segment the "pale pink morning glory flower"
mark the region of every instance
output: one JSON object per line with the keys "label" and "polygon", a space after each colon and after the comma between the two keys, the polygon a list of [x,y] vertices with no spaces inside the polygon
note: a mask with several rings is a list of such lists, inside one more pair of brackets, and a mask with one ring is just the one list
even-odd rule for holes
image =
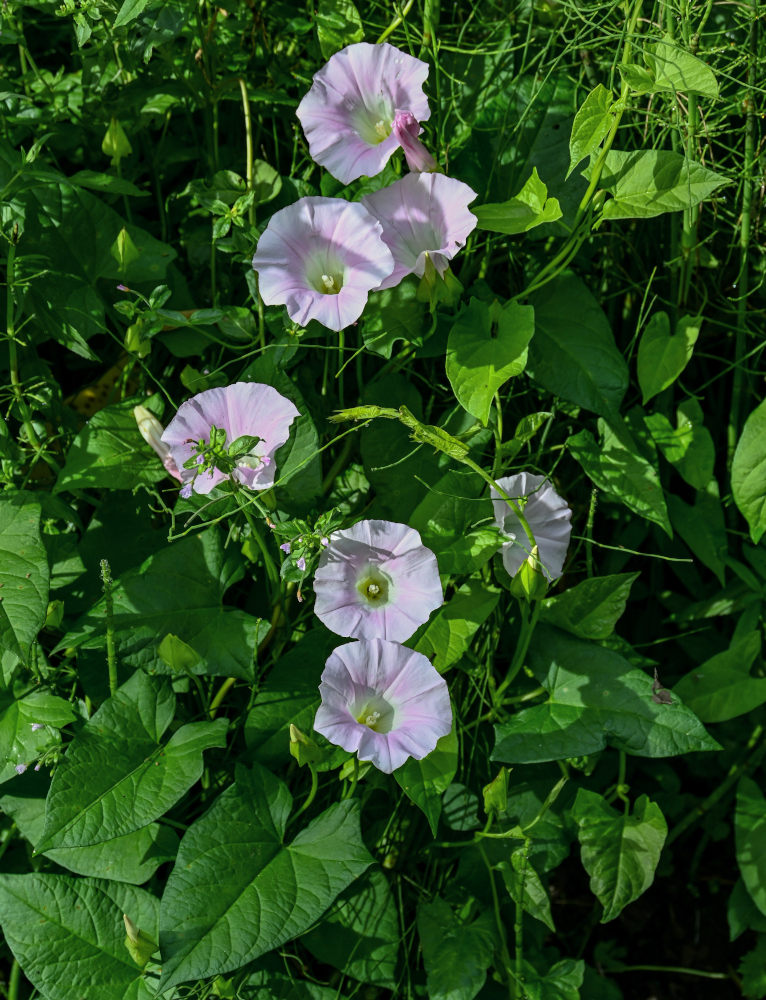
{"label": "pale pink morning glory flower", "polygon": [[380,770],[389,774],[411,757],[419,761],[434,750],[439,739],[452,731],[452,712],[446,683],[426,657],[395,642],[372,639],[352,642],[335,649],[326,662],[319,688],[322,700],[314,721],[314,729],[333,743],[352,753],[357,752],[360,761],[369,761]]}
{"label": "pale pink morning glory flower", "polygon": [[382,238],[382,226],[361,204],[333,198],[305,197],[273,215],[259,241],[252,265],[258,274],[260,295],[266,304],[285,304],[290,318],[305,327],[312,318],[334,331],[339,331],[359,319],[370,292],[394,270],[393,256]]}
{"label": "pale pink morning glory flower", "polygon": [[390,248],[394,258],[394,269],[381,283],[380,288],[390,288],[397,284],[408,274],[413,273],[420,277],[424,275],[428,257],[441,277],[445,274],[449,262],[464,245],[467,238],[477,224],[477,219],[467,208],[477,194],[465,183],[438,173],[411,173],[389,186],[362,198],[362,203],[374,217],[380,220],[383,228],[383,239]]}
{"label": "pale pink morning glory flower", "polygon": [[182,475],[175,463],[168,445],[162,441],[163,427],[159,420],[145,406],[138,405],[133,408],[133,412],[140,434],[158,455],[168,473],[178,480],[182,481]]}
{"label": "pale pink morning glory flower", "polygon": [[[295,405],[271,386],[259,383],[239,382],[228,386],[206,390],[183,403],[162,435],[162,440],[170,449],[184,484],[182,495],[189,496],[192,491],[205,495],[228,477],[254,490],[261,490],[273,486],[275,478],[274,453],[288,440],[290,426],[299,413]],[[232,459],[227,450],[236,440],[245,436],[260,439],[242,455]],[[183,468],[190,460],[198,461],[198,468]],[[211,437],[221,437],[224,431],[225,440],[211,442]]]}
{"label": "pale pink morning glory flower", "polygon": [[387,43],[373,44],[362,42],[350,45],[333,55],[322,69],[315,74],[311,88],[299,105],[297,113],[307,139],[311,157],[345,185],[362,176],[374,176],[382,170],[400,143],[392,128],[397,113],[409,113],[416,122],[426,121],[431,114],[423,87],[429,71],[428,65]]}
{"label": "pale pink morning glory flower", "polygon": [[[509,497],[518,502],[535,538],[542,567],[547,578],[552,582],[561,576],[571,534],[570,520],[572,513],[565,500],[558,495],[549,480],[543,476],[523,472],[517,475],[498,479],[497,483]],[[503,564],[510,576],[514,576],[531,552],[531,545],[518,517],[494,487],[491,491],[495,519],[501,530],[512,539],[501,547]]]}
{"label": "pale pink morning glory flower", "polygon": [[437,162],[419,138],[422,131],[416,118],[408,111],[397,111],[392,122],[392,130],[404,152],[407,163],[412,172],[430,172],[439,170]]}
{"label": "pale pink morning glory flower", "polygon": [[401,642],[409,638],[444,601],[436,557],[432,551],[423,545],[419,533],[405,524],[380,520],[362,520],[349,529],[334,532],[327,547],[322,551],[314,580],[314,589],[316,594],[315,613],[328,628],[340,635],[362,639],[378,638]]}

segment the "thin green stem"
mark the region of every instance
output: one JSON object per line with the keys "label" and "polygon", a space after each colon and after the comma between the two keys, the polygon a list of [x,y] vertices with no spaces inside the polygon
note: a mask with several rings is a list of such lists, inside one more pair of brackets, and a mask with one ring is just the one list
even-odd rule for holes
{"label": "thin green stem", "polygon": [[107,658],[110,694],[112,696],[116,693],[118,686],[117,666],[115,644],[113,614],[114,610],[112,588],[113,584],[109,562],[103,558],[100,563],[101,575],[103,586],[105,605]]}
{"label": "thin green stem", "polygon": [[414,0],[407,0],[407,3],[401,8],[399,12],[388,26],[377,39],[378,44],[386,40],[390,35],[406,18],[414,3]]}
{"label": "thin green stem", "polygon": [[[253,136],[251,110],[245,79],[239,76],[238,81],[242,98],[246,137],[246,179],[248,192],[253,192]],[[253,202],[248,209],[248,219],[251,226],[255,226],[255,206]]]}
{"label": "thin green stem", "polygon": [[669,973],[689,975],[712,979],[729,979],[732,977],[727,973],[719,973],[693,969],[686,967],[665,966],[653,965],[633,965],[609,970],[609,975],[620,974],[628,972],[641,971],[665,972]]}
{"label": "thin green stem", "polygon": [[535,602],[530,616],[527,603],[520,600],[519,604],[521,617],[521,628],[513,658],[510,665],[507,676],[495,691],[494,699],[495,705],[499,705],[502,694],[514,680],[523,666],[532,636],[539,618],[541,606],[539,602]]}
{"label": "thin green stem", "polygon": [[[299,816],[308,809],[314,800],[318,789],[318,774],[316,768],[312,763],[308,764],[311,776],[311,786],[307,797],[298,810],[292,815],[291,820],[295,820]],[[358,769],[358,760],[357,762],[357,771]]]}
{"label": "thin green stem", "polygon": [[264,564],[273,592],[274,598],[279,593],[280,587],[279,571],[261,535],[260,528],[249,509],[248,501],[243,502],[241,491],[232,479],[235,494],[239,507],[250,527],[251,535],[263,558]]}
{"label": "thin green stem", "polygon": [[670,845],[706,814],[717,802],[723,798],[744,774],[755,769],[760,763],[766,753],[766,739],[762,739],[764,732],[764,727],[760,724],[754,727],[746,748],[749,755],[732,765],[723,781],[715,788],[713,792],[694,809],[686,813],[683,819],[670,830],[666,840],[666,846]]}
{"label": "thin green stem", "polygon": [[18,961],[14,958],[9,976],[7,996],[8,1000],[18,1000],[20,981],[20,967]]}
{"label": "thin green stem", "polygon": [[751,226],[753,175],[755,164],[755,106],[758,57],[757,59],[759,0],[751,0],[752,14],[749,37],[748,52],[749,60],[747,78],[746,111],[741,220],[739,239],[740,255],[739,270],[736,284],[737,294],[737,317],[734,350],[734,372],[728,431],[728,459],[731,464],[739,433],[745,382],[745,376],[743,362],[745,353],[747,316],[747,300],[749,288],[749,253]]}
{"label": "thin green stem", "polygon": [[514,926],[515,944],[515,965],[514,1000],[525,1000],[526,994],[524,987],[523,964],[523,904],[529,849],[530,843],[528,838],[524,841],[522,869],[520,873],[518,895],[515,901],[515,922]]}
{"label": "thin green stem", "polygon": [[8,339],[10,379],[13,393],[21,418],[28,442],[38,455],[42,456],[51,467],[58,470],[58,463],[44,454],[44,447],[41,443],[34,428],[20,379],[20,370],[15,327],[14,302],[15,269],[16,247],[19,237],[18,226],[15,225],[8,245],[6,277],[7,292],[6,299],[6,335]]}
{"label": "thin green stem", "polygon": [[517,991],[518,983],[514,975],[512,962],[505,931],[505,927],[500,910],[500,904],[495,881],[495,876],[483,845],[479,842],[478,849],[487,871],[490,884],[495,920],[501,947],[501,955],[506,974],[510,1000],[518,1000],[520,995]]}
{"label": "thin green stem", "polygon": [[591,492],[591,496],[588,515],[585,532],[586,543],[586,574],[589,579],[593,576],[593,528],[598,495],[596,487]]}
{"label": "thin green stem", "polygon": [[496,392],[494,398],[496,413],[496,423],[494,431],[495,445],[494,459],[492,469],[492,478],[497,479],[501,471],[502,455],[503,419],[501,402],[499,392]]}
{"label": "thin green stem", "polygon": [[237,678],[233,677],[228,677],[223,682],[211,702],[209,708],[209,715],[211,719],[215,718],[218,709],[226,696],[236,682]]}

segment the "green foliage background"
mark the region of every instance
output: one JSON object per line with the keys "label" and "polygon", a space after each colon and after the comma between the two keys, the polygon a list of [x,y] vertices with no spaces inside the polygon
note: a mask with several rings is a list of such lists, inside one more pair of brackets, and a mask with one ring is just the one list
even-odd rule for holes
{"label": "green foliage background", "polygon": [[[0,13],[0,223],[4,264],[0,479],[0,919],[6,1000],[407,997],[551,1000],[766,996],[766,837],[763,606],[766,571],[766,403],[763,399],[764,6],[757,0],[732,5],[700,0],[367,3],[179,0],[7,0]],[[380,176],[344,187],[312,162],[294,112],[314,73],[341,46],[384,39],[429,62],[427,144],[446,171],[475,188],[478,226],[452,267],[463,292],[430,303],[415,279],[372,296],[360,323],[338,336],[262,303],[250,260],[271,214],[309,193],[357,199],[405,170],[395,157]],[[447,602],[410,641],[448,679],[457,724],[432,754],[386,777],[311,733],[323,663],[338,641],[312,616],[311,575],[322,535],[365,516],[407,521],[437,555]],[[295,402],[302,414],[278,459],[279,478],[258,519],[225,490],[183,501],[139,433],[132,407],[141,402],[165,424],[188,395],[239,380],[268,382]],[[525,469],[550,476],[573,510],[573,536],[563,579],[536,603],[519,599],[501,565],[485,481]],[[334,411],[366,406],[360,423],[332,424]]]}

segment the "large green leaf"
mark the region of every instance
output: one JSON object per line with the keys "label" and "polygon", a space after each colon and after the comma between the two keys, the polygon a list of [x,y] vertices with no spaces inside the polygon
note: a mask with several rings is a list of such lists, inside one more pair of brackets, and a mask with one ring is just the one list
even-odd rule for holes
{"label": "large green leaf", "polygon": [[584,159],[597,150],[606,136],[614,121],[612,110],[613,96],[611,90],[606,89],[602,84],[598,84],[588,95],[576,114],[572,126],[569,144],[570,160],[567,176]]}
{"label": "large green leaf", "polygon": [[[91,846],[52,849],[44,852],[44,856],[76,874],[99,877],[139,885],[147,881],[161,864],[174,858],[177,852],[178,836],[170,827],[152,823],[134,832]],[[14,820],[20,834],[33,846],[40,840],[44,828],[46,779],[40,774],[33,777],[40,780],[27,795],[27,775],[21,785],[24,791],[14,786],[12,793],[0,797],[0,809]]]}
{"label": "large green leaf", "polygon": [[235,970],[307,930],[345,889],[373,862],[361,839],[358,801],[347,800],[331,806],[296,835],[288,846],[282,842],[292,801],[288,789],[265,769],[258,767],[252,773],[238,768],[236,783],[221,794],[208,811],[188,829],[182,840],[176,864],[167,882],[161,905],[160,941],[163,964],[162,989],[183,981]]}
{"label": "large green leaf", "polygon": [[451,732],[440,738],[434,750],[421,760],[410,758],[400,767],[393,772],[397,782],[411,800],[420,808],[427,818],[433,835],[436,836],[442,805],[442,796],[451,783],[457,771],[458,757],[458,738],[454,723]]}
{"label": "large green leaf", "polygon": [[729,649],[712,657],[693,669],[674,685],[673,691],[705,723],[726,721],[751,711],[766,702],[766,678],[750,677],[750,670],[761,649],[761,635],[757,632],[750,632],[733,643]]}
{"label": "large green leaf", "polygon": [[677,425],[674,429],[669,421],[662,413],[655,413],[645,416],[644,421],[655,443],[665,457],[678,471],[685,481],[698,490],[704,490],[710,482],[713,475],[715,456],[715,447],[711,434],[703,424],[704,416],[701,406],[696,399],[689,397],[678,406],[676,417]]}
{"label": "large green leaf", "polygon": [[643,397],[643,404],[673,383],[685,368],[692,356],[693,349],[700,331],[701,321],[699,317],[684,316],[678,321],[675,333],[671,334],[669,317],[667,313],[660,311],[652,315],[643,332],[639,342],[637,362],[637,374]]}
{"label": "large green leaf", "polygon": [[609,745],[637,756],[664,757],[696,751],[720,749],[693,713],[678,701],[668,705],[653,702],[652,679],[612,650],[572,637],[549,626],[537,625],[530,651],[529,662],[534,673],[549,693],[549,700],[541,705],[519,711],[507,721],[495,727],[496,743],[491,759],[507,763],[536,763],[595,753]]}
{"label": "large green leaf", "polygon": [[48,603],[49,571],[47,555],[40,534],[40,505],[32,500],[30,493],[15,495],[7,494],[0,499],[0,646],[4,655],[11,654],[25,662],[31,645],[44,622]]}
{"label": "large green leaf", "polygon": [[640,573],[624,573],[586,579],[575,586],[542,602],[540,619],[582,638],[598,640],[607,638],[613,632],[617,621],[624,612],[631,588]]}
{"label": "large green leaf", "polygon": [[446,372],[456,397],[463,407],[486,426],[495,393],[512,377],[523,372],[527,359],[527,347],[534,333],[534,310],[529,306],[520,305],[511,301],[502,306],[495,301],[491,305],[473,297],[469,304],[458,315],[449,333],[446,362]]}
{"label": "large green leaf", "polygon": [[694,93],[714,99],[718,96],[718,83],[712,70],[700,59],[679,46],[670,35],[665,35],[660,41],[647,44],[644,53],[644,58],[653,77],[652,92],[687,93]]}
{"label": "large green leaf", "polygon": [[405,279],[393,288],[373,292],[370,297],[363,317],[362,334],[366,350],[390,359],[395,342],[401,340],[408,344],[422,346],[424,334],[428,332],[431,323],[424,323],[425,311],[425,304],[417,299],[419,281],[413,276]]}
{"label": "large green leaf", "polygon": [[651,885],[667,833],[667,825],[660,808],[644,794],[635,802],[632,814],[622,808],[618,810],[611,807],[601,795],[580,787],[572,809],[572,816],[577,824],[583,865],[590,876],[590,887],[603,906],[602,923],[612,920],[631,902],[638,898]]}
{"label": "large green leaf", "polygon": [[758,935],[755,947],[744,956],[738,967],[738,971],[741,978],[741,987],[742,995],[753,1000],[762,1000],[766,995],[766,934],[762,933]]}
{"label": "large green leaf", "polygon": [[134,401],[108,406],[93,415],[75,439],[67,453],[65,466],[59,473],[53,492],[99,487],[117,490],[131,490],[141,483],[154,483],[166,477],[167,473],[158,457],[140,435],[133,411]]}
{"label": "large green leaf", "polygon": [[[86,342],[93,334],[106,332],[106,310],[113,301],[113,293],[103,296],[101,278],[113,285],[118,282],[159,284],[176,255],[171,246],[157,240],[149,232],[129,223],[97,196],[70,181],[57,171],[30,163],[19,163],[19,154],[4,140],[0,144],[0,183],[9,210],[20,224],[25,247],[34,247],[35,258],[43,263],[27,291],[37,324],[48,335],[84,357],[95,358]],[[138,253],[132,263],[123,270],[111,250],[123,229]]]}
{"label": "large green leaf", "polygon": [[487,910],[470,923],[453,911],[448,903],[437,896],[430,902],[421,902],[418,908],[417,923],[427,977],[427,987],[430,1000],[472,1000],[483,986],[494,951],[494,940],[492,914]]}
{"label": "large green leaf", "polygon": [[540,180],[536,168],[533,168],[532,174],[516,196],[503,203],[488,204],[473,206],[472,211],[477,219],[477,228],[488,231],[508,235],[517,235],[528,231],[540,225],[556,221],[563,215],[557,198],[548,198],[546,185]]}
{"label": "large green leaf", "polygon": [[766,915],[766,800],[759,786],[751,778],[743,777],[739,781],[734,821],[737,863],[746,888],[761,914]]}
{"label": "large green leaf", "polygon": [[521,904],[523,910],[546,925],[552,931],[556,931],[551,914],[549,897],[538,875],[526,854],[529,850],[522,845],[514,849],[511,853],[509,862],[504,861],[496,866],[501,873],[508,892],[513,901]]}
{"label": "large green leaf", "polygon": [[157,940],[159,901],[148,893],[135,887],[100,879],[75,879],[67,876],[47,874],[1,874],[0,879],[0,921],[5,939],[28,979],[47,1000],[81,1000],[85,997],[97,997],[101,1000],[137,1000],[142,970],[131,957],[125,945],[124,913],[151,939]]}
{"label": "large green leaf", "polygon": [[727,554],[727,542],[726,527],[722,508],[718,495],[718,487],[713,479],[705,491],[698,491],[693,506],[687,504],[672,494],[666,497],[672,525],[695,556],[716,575],[723,587],[725,580],[725,558]]}
{"label": "large green leaf", "polygon": [[393,990],[396,984],[395,978],[400,936],[399,915],[389,882],[381,867],[375,866],[343,893],[314,929],[302,937],[301,941],[321,962],[329,964],[360,981]]}
{"label": "large green leaf", "polygon": [[[168,633],[178,637],[195,651],[199,658],[190,669],[195,674],[231,676],[252,680],[254,653],[268,630],[268,624],[241,610],[223,606],[223,595],[241,572],[239,556],[225,549],[217,528],[211,528],[201,533],[185,537],[158,551],[143,562],[141,566],[123,573],[115,582],[113,593],[114,612],[112,620],[118,660],[126,667],[141,668],[156,673],[167,673],[171,670],[158,652],[159,645]],[[103,649],[106,630],[105,602],[102,598],[59,643],[59,648]]]}
{"label": "large green leaf", "polygon": [[647,149],[634,151],[611,150],[607,156],[599,183],[613,196],[604,204],[603,219],[650,218],[667,212],[687,210],[708,198],[722,185],[728,183],[726,178],[678,153],[667,150]]}
{"label": "large green leaf", "polygon": [[735,502],[748,523],[753,544],[757,544],[766,531],[766,399],[747,418],[735,450],[731,471],[731,479],[732,491]]}
{"label": "large green leaf", "polygon": [[33,763],[42,752],[61,742],[57,730],[74,721],[76,717],[70,704],[49,691],[37,689],[17,697],[11,689],[0,689],[0,784],[16,776],[16,767],[26,767]]}
{"label": "large green leaf", "polygon": [[601,490],[618,500],[635,513],[659,525],[672,538],[672,530],[656,465],[645,457],[645,452],[634,439],[626,425],[620,422],[613,427],[600,417],[598,423],[600,438],[599,444],[586,429],[568,439],[567,446],[573,456],[596,486]]}
{"label": "large green leaf", "polygon": [[524,977],[524,989],[529,1000],[582,1000],[605,1000],[605,996],[592,994],[581,994],[580,989],[586,968],[583,960],[565,959],[555,963],[541,972],[537,972],[531,964],[523,961]]}
{"label": "large green leaf", "polygon": [[628,369],[622,355],[617,349],[612,332],[604,311],[579,278],[570,273],[565,274],[529,299],[535,309],[535,334],[530,344],[527,368],[532,377],[549,391],[569,401],[608,418],[616,416],[629,382]]}
{"label": "large green leaf", "polygon": [[499,591],[490,588],[476,580],[470,580],[455,591],[450,600],[435,613],[416,642],[415,649],[429,658],[437,669],[442,673],[458,661],[468,649],[475,633],[497,606],[500,595]]}
{"label": "large green leaf", "polygon": [[203,765],[202,752],[207,748],[224,746],[228,720],[189,723],[176,730],[169,741],[162,743],[162,736],[172,721],[175,709],[175,697],[168,681],[150,677],[139,671],[103,704],[68,746],[64,759],[57,766],[48,796],[43,836],[35,848],[41,852],[53,847],[84,847],[125,835],[152,822],[178,801],[202,774]]}
{"label": "large green leaf", "polygon": [[363,41],[364,33],[360,16],[352,0],[319,0],[316,14],[317,34],[322,55],[326,60],[344,46]]}

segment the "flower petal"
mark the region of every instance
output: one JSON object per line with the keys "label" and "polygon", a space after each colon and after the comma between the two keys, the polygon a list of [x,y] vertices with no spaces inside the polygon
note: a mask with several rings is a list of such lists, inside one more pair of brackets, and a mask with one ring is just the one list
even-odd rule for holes
{"label": "flower petal", "polygon": [[411,173],[390,185],[362,198],[362,203],[382,225],[382,236],[394,256],[394,271],[381,282],[380,288],[393,287],[408,274],[413,273],[423,276],[426,252],[430,255],[439,273],[443,273],[449,260],[463,247],[468,236],[475,228],[477,219],[466,207],[477,195],[467,184],[439,173]]}
{"label": "flower petal", "polygon": [[[322,552],[314,580],[316,598],[315,612],[327,627],[341,635],[362,639],[380,638],[400,642],[408,639],[444,600],[436,558],[422,543],[419,533],[407,525],[383,520],[360,521],[351,528],[333,533],[329,544]],[[368,597],[365,590],[366,581],[377,581],[385,592],[378,597]]]}
{"label": "flower petal", "polygon": [[374,176],[382,170],[399,143],[390,131],[396,108],[406,109],[419,121],[426,121],[430,114],[423,86],[429,71],[427,64],[386,43],[375,45],[362,42],[350,45],[333,55],[322,69],[315,74],[312,86],[299,105],[297,113],[307,139],[311,157],[345,185],[363,175]]}
{"label": "flower petal", "polygon": [[[433,750],[440,738],[450,732],[452,725],[452,712],[446,683],[425,656],[395,643],[375,639],[356,641],[337,648],[327,660],[320,683],[321,704],[315,717],[314,728],[332,742],[351,752],[357,751],[360,760],[369,761],[380,770],[389,773],[399,767],[410,757],[420,760]],[[367,701],[389,705],[390,730],[384,732],[357,721],[354,713]]]}
{"label": "flower petal", "polygon": [[[498,485],[513,499],[527,498],[523,512],[536,541],[541,562],[546,575],[552,582],[561,576],[571,534],[571,510],[546,477],[524,472],[497,480]],[[532,550],[530,544],[520,520],[496,490],[492,488],[491,493],[496,522],[505,534],[513,536],[512,541],[505,543],[502,548],[502,559],[507,572],[513,577]]]}
{"label": "flower petal", "polygon": [[260,294],[265,304],[285,304],[291,319],[305,327],[312,318],[331,329],[338,331],[356,321],[362,313],[370,290],[377,287],[393,268],[393,256],[381,237],[382,227],[361,204],[333,198],[306,197],[274,214],[259,241],[252,265],[258,273]]}

